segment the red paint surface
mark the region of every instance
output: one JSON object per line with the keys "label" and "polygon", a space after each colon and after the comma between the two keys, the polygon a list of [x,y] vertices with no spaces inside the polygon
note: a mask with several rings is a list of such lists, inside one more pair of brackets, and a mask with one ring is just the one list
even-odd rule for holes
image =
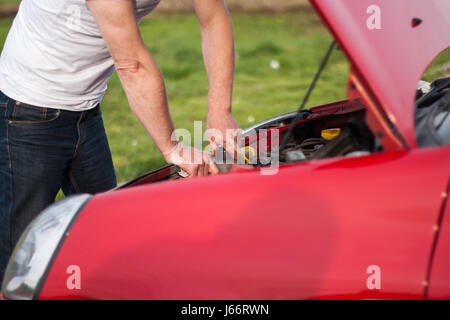
{"label": "red paint surface", "polygon": [[443,207],[443,218],[441,223],[439,226],[439,236],[436,249],[437,249],[433,260],[429,292],[428,297],[431,299],[450,299],[450,247],[450,202],[448,197],[450,190],[446,190],[447,197],[442,199],[445,201],[445,207]]}
{"label": "red paint surface", "polygon": [[[75,224],[52,268],[41,294],[40,299],[77,298],[110,299],[266,299],[355,298],[422,298],[424,281],[442,194],[450,175],[450,147],[373,155],[361,158],[325,160],[282,167],[276,176],[263,176],[256,170],[205,178],[149,185],[97,196],[87,206]],[[77,264],[82,269],[82,288],[79,292],[66,289],[66,267]],[[382,290],[368,290],[366,286],[366,267],[377,264],[381,268]],[[442,289],[449,294],[448,280]],[[448,264],[449,255],[443,254],[444,263]]]}

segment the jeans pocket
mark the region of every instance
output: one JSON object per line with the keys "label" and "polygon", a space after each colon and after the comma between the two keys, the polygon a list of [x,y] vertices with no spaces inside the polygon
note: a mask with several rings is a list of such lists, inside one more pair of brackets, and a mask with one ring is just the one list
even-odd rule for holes
{"label": "jeans pocket", "polygon": [[43,107],[34,106],[18,102],[14,105],[13,111],[10,117],[9,123],[12,124],[36,125],[41,124],[46,124],[51,122],[59,118],[61,112],[59,109],[55,109]]}

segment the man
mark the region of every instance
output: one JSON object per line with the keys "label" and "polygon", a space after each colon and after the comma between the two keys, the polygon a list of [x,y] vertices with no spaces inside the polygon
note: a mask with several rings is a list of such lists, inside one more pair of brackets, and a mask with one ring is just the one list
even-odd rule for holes
{"label": "man", "polygon": [[[39,212],[53,202],[61,187],[66,196],[75,193],[96,193],[112,189],[116,184],[112,160],[98,105],[104,95],[107,81],[116,69],[132,110],[151,136],[168,163],[176,163],[191,176],[201,176],[217,172],[217,167],[204,152],[178,143],[171,138],[174,128],[169,114],[164,82],[159,69],[143,42],[137,23],[157,6],[158,0],[23,0],[4,46],[0,63],[0,277],[3,273],[14,246],[24,229]],[[225,138],[227,129],[237,130],[238,126],[231,112],[231,101],[234,72],[234,50],[232,24],[223,0],[194,0],[195,8],[200,22],[204,59],[209,81],[207,128],[219,130]],[[224,142],[226,150],[234,152],[234,136]]]}

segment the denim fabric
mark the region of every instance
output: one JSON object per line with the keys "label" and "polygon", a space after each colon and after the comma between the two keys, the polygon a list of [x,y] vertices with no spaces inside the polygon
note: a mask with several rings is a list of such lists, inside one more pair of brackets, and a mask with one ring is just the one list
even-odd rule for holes
{"label": "denim fabric", "polygon": [[21,234],[32,220],[45,208],[54,202],[56,196],[61,188],[66,196],[76,193],[96,193],[106,191],[116,186],[116,179],[110,151],[104,128],[99,105],[91,110],[80,112],[68,111],[27,105],[9,98],[0,91],[0,283],[13,249]]}

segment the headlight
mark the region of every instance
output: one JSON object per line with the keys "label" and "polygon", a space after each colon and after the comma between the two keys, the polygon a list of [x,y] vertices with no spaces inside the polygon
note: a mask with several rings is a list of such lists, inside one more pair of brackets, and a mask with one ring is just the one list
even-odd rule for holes
{"label": "headlight", "polygon": [[69,197],[62,200],[52,205],[43,211],[28,227],[22,235],[17,244],[13,252],[8,264],[3,281],[2,294],[9,299],[18,299],[23,300],[36,298],[41,288],[50,265],[55,257],[65,237],[66,232],[69,230],[77,215],[92,196],[83,194]]}

